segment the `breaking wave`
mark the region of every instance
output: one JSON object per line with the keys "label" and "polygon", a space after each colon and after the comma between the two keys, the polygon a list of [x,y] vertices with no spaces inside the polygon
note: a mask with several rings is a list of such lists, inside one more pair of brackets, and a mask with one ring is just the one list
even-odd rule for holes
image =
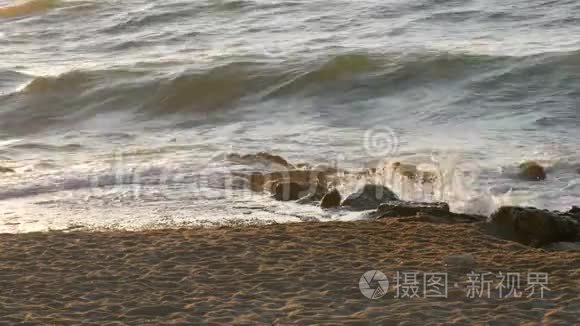
{"label": "breaking wave", "polygon": [[131,112],[145,116],[149,119],[168,114],[206,114],[271,99],[318,97],[338,98],[349,95],[349,101],[356,101],[357,94],[348,92],[362,90],[361,99],[382,96],[386,93],[410,89],[426,85],[439,86],[443,83],[458,84],[475,93],[467,96],[473,96],[510,88],[510,84],[520,83],[528,89],[535,86],[549,93],[551,84],[560,92],[578,93],[579,79],[565,71],[580,70],[580,52],[556,53],[523,57],[491,56],[444,53],[343,54],[314,62],[286,62],[279,64],[264,62],[234,62],[204,70],[188,70],[177,75],[162,75],[147,71],[113,70],[89,71],[80,70],[72,71],[56,76],[37,76],[19,91],[0,96],[0,127],[9,129],[17,122],[33,121],[36,127],[49,126],[55,121],[61,122],[80,121],[88,117],[107,112]]}

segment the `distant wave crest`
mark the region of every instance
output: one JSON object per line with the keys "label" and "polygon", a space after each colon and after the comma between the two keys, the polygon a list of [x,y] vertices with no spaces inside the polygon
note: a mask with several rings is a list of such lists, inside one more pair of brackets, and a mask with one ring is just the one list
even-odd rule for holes
{"label": "distant wave crest", "polygon": [[34,14],[44,12],[58,6],[60,1],[58,0],[30,0],[17,3],[17,4],[0,7],[0,17],[5,17],[5,18],[22,16]]}

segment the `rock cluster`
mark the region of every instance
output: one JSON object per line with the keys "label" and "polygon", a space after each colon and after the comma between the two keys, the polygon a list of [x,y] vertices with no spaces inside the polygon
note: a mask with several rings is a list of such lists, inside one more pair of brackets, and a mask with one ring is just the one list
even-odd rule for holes
{"label": "rock cluster", "polygon": [[[435,223],[476,223],[493,236],[535,247],[557,246],[561,247],[560,243],[573,242],[580,242],[580,208],[574,207],[568,212],[555,212],[529,207],[502,207],[488,218],[484,216],[451,212],[448,204],[443,202],[428,203],[401,200],[391,189],[383,185],[368,183],[344,198],[337,188],[328,188],[337,178],[338,170],[331,168],[316,168],[306,165],[295,167],[279,156],[263,153],[253,155],[235,156],[234,159],[249,160],[263,160],[288,167],[288,170],[265,173],[251,173],[243,176],[253,191],[266,191],[271,193],[274,199],[282,201],[295,201],[300,204],[317,204],[323,209],[342,209],[354,211],[367,211],[364,216],[374,219],[395,218],[411,221],[423,221]],[[519,176],[523,179],[533,181],[544,180],[546,176],[545,168],[534,162],[521,163]],[[431,180],[428,175],[418,174],[417,170],[399,163],[395,167],[402,175],[422,181],[426,178]]]}
{"label": "rock cluster", "polygon": [[386,202],[399,200],[398,196],[388,188],[382,185],[366,184],[351,195],[347,196],[341,204],[341,206],[349,209],[358,211],[376,209],[381,204]]}

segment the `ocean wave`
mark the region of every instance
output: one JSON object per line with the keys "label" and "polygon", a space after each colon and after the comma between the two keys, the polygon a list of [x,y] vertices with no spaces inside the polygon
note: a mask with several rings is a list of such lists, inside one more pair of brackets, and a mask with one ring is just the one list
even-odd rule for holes
{"label": "ocean wave", "polygon": [[193,17],[197,17],[201,14],[206,14],[209,12],[232,12],[244,10],[264,9],[262,4],[252,1],[239,0],[237,1],[222,1],[175,3],[169,3],[149,4],[147,8],[132,13],[123,19],[113,24],[102,29],[101,31],[106,33],[115,34],[125,31],[142,29],[160,25],[174,24],[183,21],[191,20]]}
{"label": "ocean wave", "polygon": [[150,91],[143,87],[141,79],[143,75],[137,72],[113,70],[87,71],[74,70],[57,76],[41,76],[33,77],[26,85],[15,91],[0,96],[0,131],[12,135],[21,135],[33,132],[41,132],[48,128],[59,125],[66,126],[73,122],[77,122],[92,118],[99,114],[117,111],[130,110],[139,100],[139,93],[148,94]]}
{"label": "ocean wave", "polygon": [[25,74],[16,71],[10,70],[0,70],[0,98],[4,95],[9,94],[17,90],[20,85],[31,78],[31,77]]}
{"label": "ocean wave", "polygon": [[157,90],[151,100],[143,105],[142,110],[151,113],[204,112],[210,112],[226,108],[236,103],[245,96],[255,93],[280,77],[275,74],[267,74],[259,64],[251,64],[239,62],[222,66],[205,71],[186,72],[172,78],[168,78],[157,82]]}
{"label": "ocean wave", "polygon": [[97,77],[96,74],[79,71],[73,71],[55,76],[39,76],[32,79],[22,90],[23,93],[32,94],[52,93],[69,92],[77,92],[80,90],[90,87],[91,82],[95,81]]}
{"label": "ocean wave", "polygon": [[170,75],[147,71],[115,70],[85,71],[72,71],[56,76],[37,76],[18,92],[0,96],[0,126],[9,128],[16,116],[24,123],[27,119],[36,119],[39,123],[66,120],[73,116],[77,119],[113,111],[136,112],[144,114],[149,118],[169,114],[205,114],[234,108],[242,104],[259,102],[265,99],[275,99],[314,97],[346,97],[353,102],[357,99],[350,90],[362,90],[367,98],[427,85],[442,87],[450,83],[460,82],[474,96],[491,92],[504,92],[514,85],[537,88],[547,92],[552,83],[561,94],[567,86],[572,93],[580,83],[580,51],[522,57],[473,55],[458,53],[429,52],[412,54],[396,53],[379,54],[367,53],[354,53],[338,55],[312,62],[287,61],[279,64],[258,61],[248,62],[233,62],[208,69],[187,70],[178,74]]}

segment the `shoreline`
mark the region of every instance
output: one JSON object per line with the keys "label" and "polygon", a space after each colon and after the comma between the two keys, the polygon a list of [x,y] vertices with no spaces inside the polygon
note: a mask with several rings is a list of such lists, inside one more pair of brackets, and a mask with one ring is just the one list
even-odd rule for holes
{"label": "shoreline", "polygon": [[[547,251],[495,238],[485,233],[474,224],[437,224],[394,218],[380,220],[348,222],[308,222],[237,227],[195,228],[142,231],[88,232],[84,231],[13,234],[1,234],[0,242],[0,320],[11,322],[26,321],[30,323],[95,323],[111,322],[149,324],[180,323],[288,324],[341,323],[357,324],[409,322],[422,324],[448,322],[457,324],[495,322],[546,322],[564,324],[573,323],[580,308],[580,253],[567,251]],[[466,293],[469,272],[522,273],[522,288],[526,284],[525,274],[532,272],[549,273],[548,291],[543,298],[499,298],[493,289],[490,298],[467,298]],[[395,298],[393,274],[397,272],[448,273],[448,298]],[[392,283],[384,296],[375,300],[366,298],[359,288],[359,279],[368,270],[383,271]]]}

